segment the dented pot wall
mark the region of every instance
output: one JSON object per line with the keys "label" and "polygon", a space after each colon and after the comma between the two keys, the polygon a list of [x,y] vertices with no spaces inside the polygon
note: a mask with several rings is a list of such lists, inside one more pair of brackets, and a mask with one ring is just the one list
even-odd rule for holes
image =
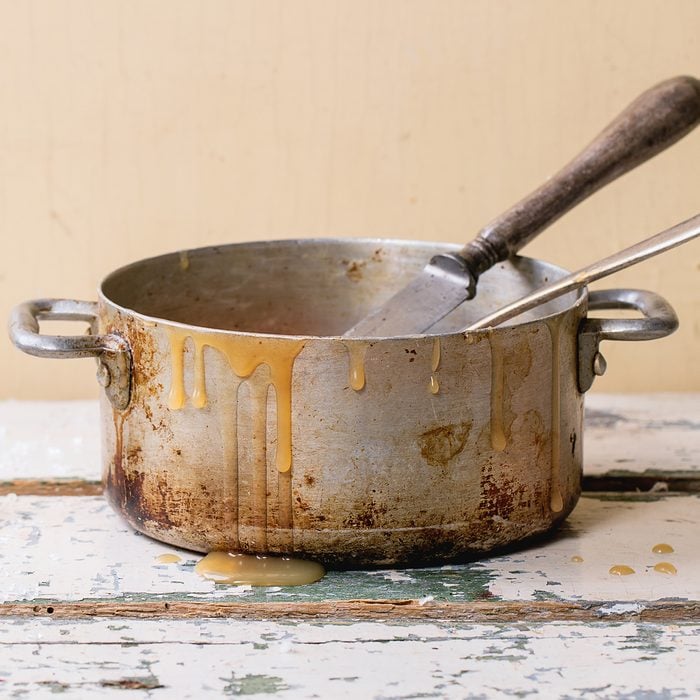
{"label": "dented pot wall", "polygon": [[[586,295],[571,295],[501,329],[463,334],[455,331],[468,321],[564,272],[527,258],[501,265],[484,276],[476,299],[443,321],[438,336],[350,341],[337,336],[419,269],[435,246],[386,241],[291,241],[210,248],[148,260],[118,271],[105,280],[99,304],[99,331],[123,335],[133,352],[132,394],[128,409],[119,412],[102,396],[104,475],[109,501],[136,529],[168,543],[196,550],[294,553],[341,567],[450,561],[512,543],[549,529],[571,512],[579,495],[582,457],[582,397],[576,386],[577,329],[586,309]],[[239,326],[263,333],[277,328],[291,335],[281,336],[240,332]]]}

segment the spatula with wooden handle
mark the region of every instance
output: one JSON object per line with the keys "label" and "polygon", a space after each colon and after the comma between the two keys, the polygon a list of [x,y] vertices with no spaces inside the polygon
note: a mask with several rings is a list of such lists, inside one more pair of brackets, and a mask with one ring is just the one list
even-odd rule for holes
{"label": "spatula with wooden handle", "polygon": [[479,275],[497,263],[513,255],[549,225],[597,190],[673,144],[695,127],[700,120],[700,81],[687,75],[664,81],[643,93],[633,102],[571,162],[532,193],[482,229],[474,240],[456,254],[436,254],[414,280],[345,333],[345,337],[389,337],[423,333],[460,304],[474,296]]}

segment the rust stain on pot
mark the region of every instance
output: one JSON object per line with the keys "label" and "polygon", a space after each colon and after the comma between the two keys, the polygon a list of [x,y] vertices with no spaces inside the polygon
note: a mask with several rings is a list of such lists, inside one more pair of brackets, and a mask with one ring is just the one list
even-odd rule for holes
{"label": "rust stain on pot", "polygon": [[418,439],[418,445],[425,460],[432,466],[444,467],[457,455],[464,449],[471,429],[471,421],[436,427],[423,433]]}
{"label": "rust stain on pot", "polygon": [[365,528],[369,529],[381,526],[381,518],[386,514],[388,509],[386,504],[377,504],[371,497],[366,500],[359,500],[354,503],[352,515],[345,519],[343,525],[347,528]]}
{"label": "rust stain on pot", "polygon": [[125,330],[125,334],[130,346],[133,360],[134,386],[135,390],[145,391],[149,396],[159,397],[164,387],[152,380],[161,372],[163,365],[162,353],[158,350],[152,331],[147,330],[140,322],[132,317],[127,316],[121,319]]}
{"label": "rust stain on pot", "polygon": [[479,505],[479,512],[484,516],[491,518],[497,517],[506,520],[526,500],[526,487],[502,473],[495,474],[495,470],[490,466],[483,470],[481,486],[481,501]]}
{"label": "rust stain on pot", "polygon": [[127,470],[124,465],[123,429],[124,415],[115,411],[114,416],[115,440],[115,449],[112,467],[107,473],[106,486],[106,493],[116,510],[124,514],[130,522],[142,523],[146,520],[151,519],[147,511],[143,510],[143,488],[144,474],[137,470]]}

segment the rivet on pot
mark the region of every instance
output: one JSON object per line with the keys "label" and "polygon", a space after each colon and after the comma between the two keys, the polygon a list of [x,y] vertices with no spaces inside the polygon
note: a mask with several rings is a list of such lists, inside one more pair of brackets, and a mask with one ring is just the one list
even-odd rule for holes
{"label": "rivet on pot", "polygon": [[604,357],[600,352],[596,352],[593,361],[593,371],[595,375],[600,376],[604,375],[607,369],[607,363]]}
{"label": "rivet on pot", "polygon": [[103,362],[99,360],[98,367],[96,373],[96,377],[98,382],[101,387],[106,388],[110,385],[111,381],[111,374],[109,369],[107,365]]}

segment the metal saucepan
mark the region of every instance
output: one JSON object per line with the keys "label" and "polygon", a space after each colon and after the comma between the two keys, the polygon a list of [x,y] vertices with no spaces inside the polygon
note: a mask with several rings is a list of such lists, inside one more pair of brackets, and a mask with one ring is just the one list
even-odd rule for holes
{"label": "metal saucepan", "polygon": [[[174,545],[201,551],[224,549],[253,553],[277,552],[318,559],[334,567],[447,562],[510,544],[548,530],[565,518],[579,498],[582,460],[583,394],[602,367],[597,348],[604,323],[605,337],[629,340],[666,336],[677,327],[676,314],[662,298],[646,290],[572,291],[493,329],[459,332],[473,320],[475,305],[486,314],[567,274],[557,266],[527,258],[514,258],[483,274],[476,299],[449,314],[426,336],[363,339],[343,338],[341,334],[400,288],[437,251],[458,251],[458,246],[383,240],[333,240],[260,242],[205,248],[143,260],[115,271],[102,282],[97,303],[39,299],[16,308],[11,325],[12,339],[27,353],[49,357],[97,357],[100,385],[105,489],[111,503],[138,531]],[[63,338],[39,334],[39,319],[77,319],[89,322],[92,335]],[[622,306],[640,310],[647,318],[606,320],[587,318],[587,310]]]}

